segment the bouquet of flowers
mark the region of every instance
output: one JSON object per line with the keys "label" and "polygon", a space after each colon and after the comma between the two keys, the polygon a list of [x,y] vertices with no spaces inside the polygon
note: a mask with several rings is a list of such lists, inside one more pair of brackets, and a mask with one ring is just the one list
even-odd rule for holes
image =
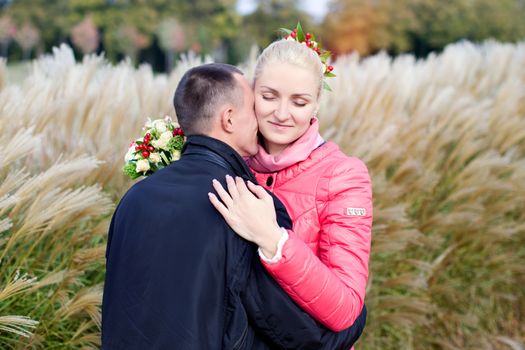
{"label": "bouquet of flowers", "polygon": [[168,116],[163,119],[148,120],[143,128],[142,136],[131,143],[125,157],[125,164],[122,171],[133,180],[141,176],[148,176],[172,163],[180,158],[182,148],[185,140],[183,132],[179,125]]}

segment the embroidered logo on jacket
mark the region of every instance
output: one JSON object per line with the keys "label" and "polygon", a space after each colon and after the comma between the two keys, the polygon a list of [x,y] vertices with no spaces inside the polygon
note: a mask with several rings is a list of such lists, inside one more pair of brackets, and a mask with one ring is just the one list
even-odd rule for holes
{"label": "embroidered logo on jacket", "polygon": [[366,209],[362,208],[353,208],[349,207],[351,208],[346,208],[346,215],[349,216],[366,216]]}

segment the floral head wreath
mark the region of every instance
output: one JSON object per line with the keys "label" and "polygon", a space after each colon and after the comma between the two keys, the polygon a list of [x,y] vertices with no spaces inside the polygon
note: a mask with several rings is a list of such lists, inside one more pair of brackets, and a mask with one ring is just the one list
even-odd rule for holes
{"label": "floral head wreath", "polygon": [[[299,21],[295,29],[291,30],[284,28],[279,28],[284,34],[283,38],[287,40],[296,41],[303,44],[307,47],[311,49],[318,54],[323,66],[323,74],[325,78],[333,77],[337,76],[332,72],[334,68],[332,65],[328,65],[328,61],[331,55],[329,51],[322,49],[319,44],[315,39],[314,35],[310,33],[304,33]],[[323,88],[331,92],[331,90],[328,84],[323,80]]]}

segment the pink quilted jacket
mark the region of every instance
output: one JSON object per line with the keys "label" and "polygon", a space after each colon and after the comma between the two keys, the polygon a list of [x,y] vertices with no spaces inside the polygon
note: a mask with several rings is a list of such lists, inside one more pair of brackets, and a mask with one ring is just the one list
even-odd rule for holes
{"label": "pink quilted jacket", "polygon": [[371,182],[366,166],[359,159],[347,156],[341,152],[336,144],[327,142],[313,151],[307,159],[274,173],[255,173],[258,182],[273,192],[282,200],[291,216],[294,224],[290,237],[283,247],[283,256],[277,263],[271,264],[263,263],[268,271],[289,295],[308,313],[333,331],[340,331],[352,325],[363,307],[368,276],[368,265],[371,241],[372,209],[372,195]]}

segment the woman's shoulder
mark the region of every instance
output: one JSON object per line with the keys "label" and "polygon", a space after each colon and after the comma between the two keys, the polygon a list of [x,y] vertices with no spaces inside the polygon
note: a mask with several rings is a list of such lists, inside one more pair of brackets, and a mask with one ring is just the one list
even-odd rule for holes
{"label": "woman's shoulder", "polygon": [[323,152],[319,154],[320,163],[328,174],[332,176],[349,172],[368,172],[366,164],[359,158],[355,156],[350,156],[344,153],[336,143],[332,142],[327,142],[316,151]]}

